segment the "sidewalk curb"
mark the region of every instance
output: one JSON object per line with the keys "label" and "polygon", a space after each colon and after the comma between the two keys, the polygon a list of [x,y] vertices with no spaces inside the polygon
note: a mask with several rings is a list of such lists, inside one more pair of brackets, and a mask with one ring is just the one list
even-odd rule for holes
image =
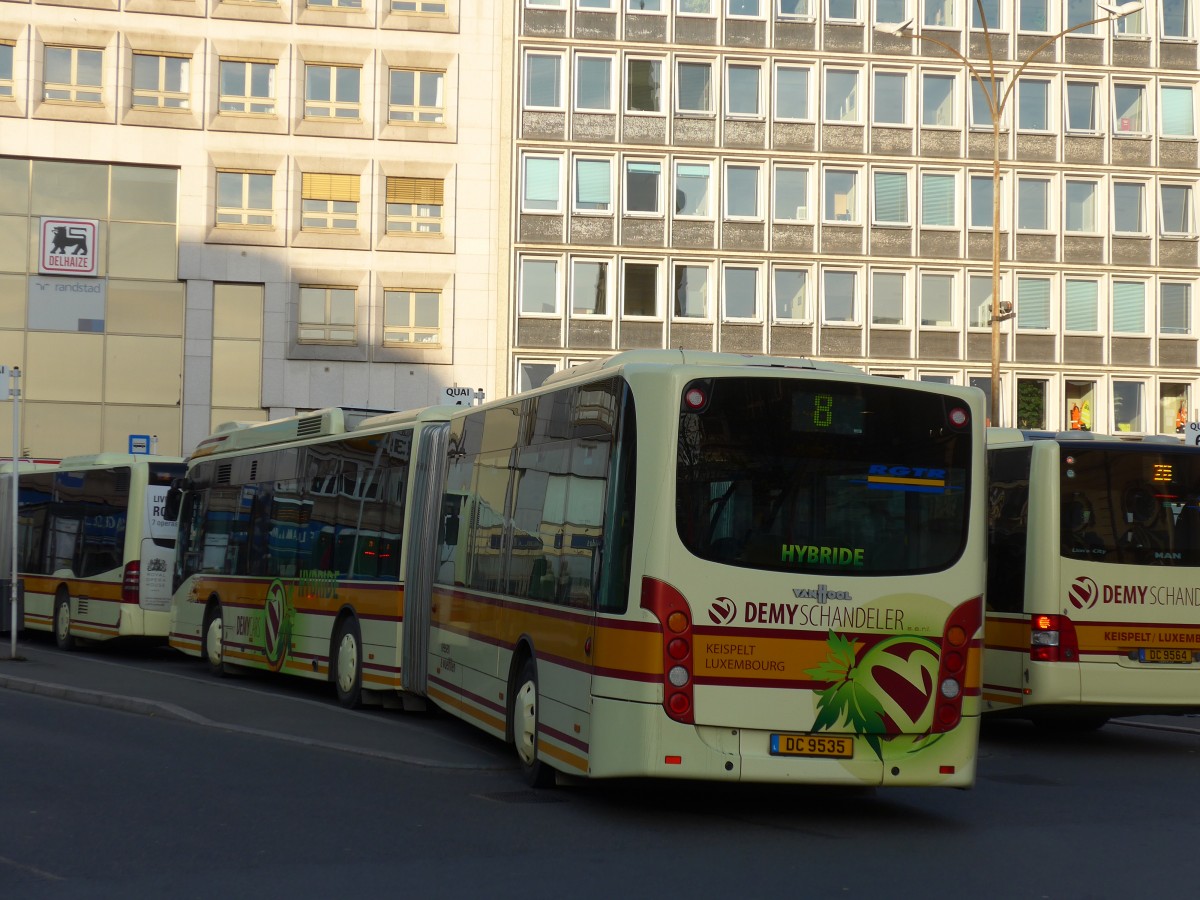
{"label": "sidewalk curb", "polygon": [[0,688],[68,701],[87,704],[152,717],[167,718],[235,733],[280,741],[306,747],[333,751],[400,763],[422,768],[455,771],[508,772],[515,768],[515,762],[491,764],[456,763],[325,741],[256,728],[219,722],[197,714],[177,705],[22,678],[0,675]]}

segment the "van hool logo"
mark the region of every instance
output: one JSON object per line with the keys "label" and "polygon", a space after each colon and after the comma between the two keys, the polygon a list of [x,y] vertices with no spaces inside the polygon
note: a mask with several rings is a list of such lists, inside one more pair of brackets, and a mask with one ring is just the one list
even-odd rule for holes
{"label": "van hool logo", "polygon": [[1071,604],[1078,609],[1090,609],[1095,606],[1099,596],[1098,586],[1092,578],[1085,576],[1075,578],[1069,589],[1068,598]]}
{"label": "van hool logo", "polygon": [[715,624],[720,625],[725,625],[730,623],[734,618],[736,611],[736,607],[734,603],[730,598],[724,597],[720,597],[713,601],[709,611],[710,620]]}
{"label": "van hool logo", "polygon": [[92,220],[43,217],[41,221],[41,251],[39,261],[39,274],[49,274],[93,276],[97,274],[96,242],[98,221]]}

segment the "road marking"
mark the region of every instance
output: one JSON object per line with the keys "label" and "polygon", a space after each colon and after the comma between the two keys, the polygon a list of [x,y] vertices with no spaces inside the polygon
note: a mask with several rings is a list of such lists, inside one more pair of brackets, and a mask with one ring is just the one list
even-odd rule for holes
{"label": "road marking", "polygon": [[63,881],[66,880],[62,877],[35,867],[22,864],[8,858],[0,856],[0,865],[6,866],[13,869],[50,881]]}

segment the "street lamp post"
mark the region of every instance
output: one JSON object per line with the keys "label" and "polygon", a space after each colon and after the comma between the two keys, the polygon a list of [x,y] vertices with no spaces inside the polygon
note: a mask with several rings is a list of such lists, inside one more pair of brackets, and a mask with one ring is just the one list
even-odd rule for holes
{"label": "street lamp post", "polygon": [[991,363],[989,424],[1000,425],[999,405],[1000,383],[1000,321],[1013,316],[1013,312],[1002,313],[1000,301],[1000,226],[1001,208],[1000,161],[1001,121],[1014,87],[1023,71],[1043,51],[1067,34],[1102,23],[1112,22],[1139,11],[1145,6],[1142,0],[1113,4],[1099,2],[1095,3],[1106,15],[1067,27],[1043,40],[1018,66],[1001,92],[1003,78],[997,75],[991,32],[981,0],[972,0],[979,13],[985,39],[987,70],[984,74],[958,49],[934,36],[911,31],[914,21],[912,17],[896,25],[879,23],[874,27],[880,32],[932,43],[942,48],[963,64],[971,77],[980,87],[986,99],[992,122],[992,184],[993,188],[991,341],[990,356]]}

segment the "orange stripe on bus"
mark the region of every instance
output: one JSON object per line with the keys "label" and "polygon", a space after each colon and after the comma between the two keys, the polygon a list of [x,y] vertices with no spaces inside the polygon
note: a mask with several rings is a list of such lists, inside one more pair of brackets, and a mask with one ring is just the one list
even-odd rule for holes
{"label": "orange stripe on bus", "polygon": [[452,707],[477,720],[494,731],[503,734],[507,731],[505,721],[497,717],[468,704],[460,698],[434,687],[429,686],[426,693],[432,698]]}

